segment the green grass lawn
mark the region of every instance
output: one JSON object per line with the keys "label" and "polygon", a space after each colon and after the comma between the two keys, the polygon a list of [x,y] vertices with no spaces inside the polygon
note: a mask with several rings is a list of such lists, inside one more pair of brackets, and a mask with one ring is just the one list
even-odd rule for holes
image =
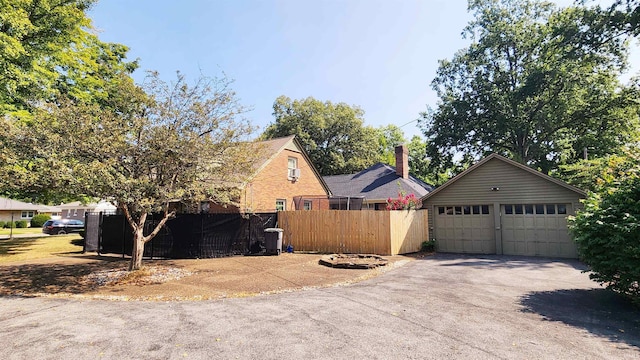
{"label": "green grass lawn", "polygon": [[[34,228],[15,228],[13,229],[13,233],[14,235],[19,234],[42,234],[42,228],[40,227],[36,227]],[[11,230],[12,229],[6,229],[2,228],[4,229],[0,229],[0,235],[9,235]]]}
{"label": "green grass lawn", "polygon": [[80,235],[74,234],[70,235],[48,236],[36,238],[15,238],[11,240],[0,240],[0,264],[21,261],[45,258],[63,254],[82,252],[82,243]]}

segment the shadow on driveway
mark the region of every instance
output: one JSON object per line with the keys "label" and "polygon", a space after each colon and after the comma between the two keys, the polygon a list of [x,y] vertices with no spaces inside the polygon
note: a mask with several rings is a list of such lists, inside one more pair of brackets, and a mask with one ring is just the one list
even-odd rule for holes
{"label": "shadow on driveway", "polygon": [[521,268],[537,268],[542,269],[555,267],[560,263],[572,267],[577,270],[585,271],[589,268],[579,261],[574,259],[566,259],[523,256],[491,255],[467,254],[443,253],[437,253],[431,256],[415,257],[418,259],[423,259],[437,262],[442,260],[443,264],[438,264],[439,266],[452,267],[462,266],[480,268],[498,268],[502,269]]}
{"label": "shadow on driveway", "polygon": [[522,297],[520,302],[524,307],[523,312],[535,313],[540,315],[547,321],[557,321],[574,327],[581,328],[595,335],[605,337],[612,341],[640,348],[640,309],[634,307],[627,300],[615,293],[604,289],[571,289],[550,291],[532,292]]}

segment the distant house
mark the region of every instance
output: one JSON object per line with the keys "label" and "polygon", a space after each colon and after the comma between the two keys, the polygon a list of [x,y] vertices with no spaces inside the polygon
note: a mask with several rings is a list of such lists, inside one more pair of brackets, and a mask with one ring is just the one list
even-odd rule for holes
{"label": "distant house", "polygon": [[[244,213],[272,212],[290,210],[306,210],[329,209],[328,199],[330,194],[329,188],[312,163],[302,146],[294,135],[286,137],[278,138],[259,142],[258,145],[264,155],[257,160],[253,174],[244,183],[237,186],[240,190],[240,198],[236,200],[239,206],[221,206],[212,202],[201,204],[200,212],[219,213],[239,212]],[[186,211],[183,207],[177,211]]]}
{"label": "distant house", "polygon": [[414,194],[418,199],[432,191],[433,187],[409,174],[408,153],[406,146],[402,145],[395,148],[396,162],[396,167],[381,163],[377,163],[355,174],[328,176],[323,177],[333,195],[329,205],[331,209],[366,209],[385,210],[388,198],[397,198],[400,192],[407,194]]}
{"label": "distant house", "polygon": [[85,213],[96,213],[101,212],[107,214],[111,214],[115,213],[117,209],[114,205],[109,202],[105,201],[101,201],[94,203],[83,204],[79,201],[72,202],[63,204],[57,206],[60,210],[60,214],[62,218],[76,219],[84,221],[85,217]]}
{"label": "distant house", "polygon": [[0,197],[0,221],[6,222],[23,220],[30,222],[31,218],[38,214],[58,215],[60,210],[56,207],[22,202],[20,201]]}

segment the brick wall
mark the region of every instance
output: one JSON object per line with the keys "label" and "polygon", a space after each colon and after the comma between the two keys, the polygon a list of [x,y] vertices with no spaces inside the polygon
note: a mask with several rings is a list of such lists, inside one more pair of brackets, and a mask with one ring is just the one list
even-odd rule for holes
{"label": "brick wall", "polygon": [[[294,151],[285,149],[274,159],[257,175],[252,180],[243,191],[241,198],[241,209],[250,209],[254,212],[270,212],[275,211],[276,199],[281,199],[286,200],[286,210],[295,210],[293,196],[327,197],[326,192],[301,153]],[[297,158],[298,166],[301,172],[300,179],[293,181],[288,179],[288,157],[293,157]]]}

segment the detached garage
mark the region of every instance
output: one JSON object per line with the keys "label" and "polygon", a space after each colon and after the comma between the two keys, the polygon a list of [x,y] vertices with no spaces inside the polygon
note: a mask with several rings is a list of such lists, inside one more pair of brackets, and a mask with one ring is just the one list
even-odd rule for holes
{"label": "detached garage", "polygon": [[423,208],[429,209],[430,232],[436,240],[437,250],[441,252],[538,256],[570,258],[577,258],[577,249],[569,235],[567,225],[567,216],[573,214],[580,205],[580,200],[586,196],[585,192],[526,166],[493,153],[422,198]]}

